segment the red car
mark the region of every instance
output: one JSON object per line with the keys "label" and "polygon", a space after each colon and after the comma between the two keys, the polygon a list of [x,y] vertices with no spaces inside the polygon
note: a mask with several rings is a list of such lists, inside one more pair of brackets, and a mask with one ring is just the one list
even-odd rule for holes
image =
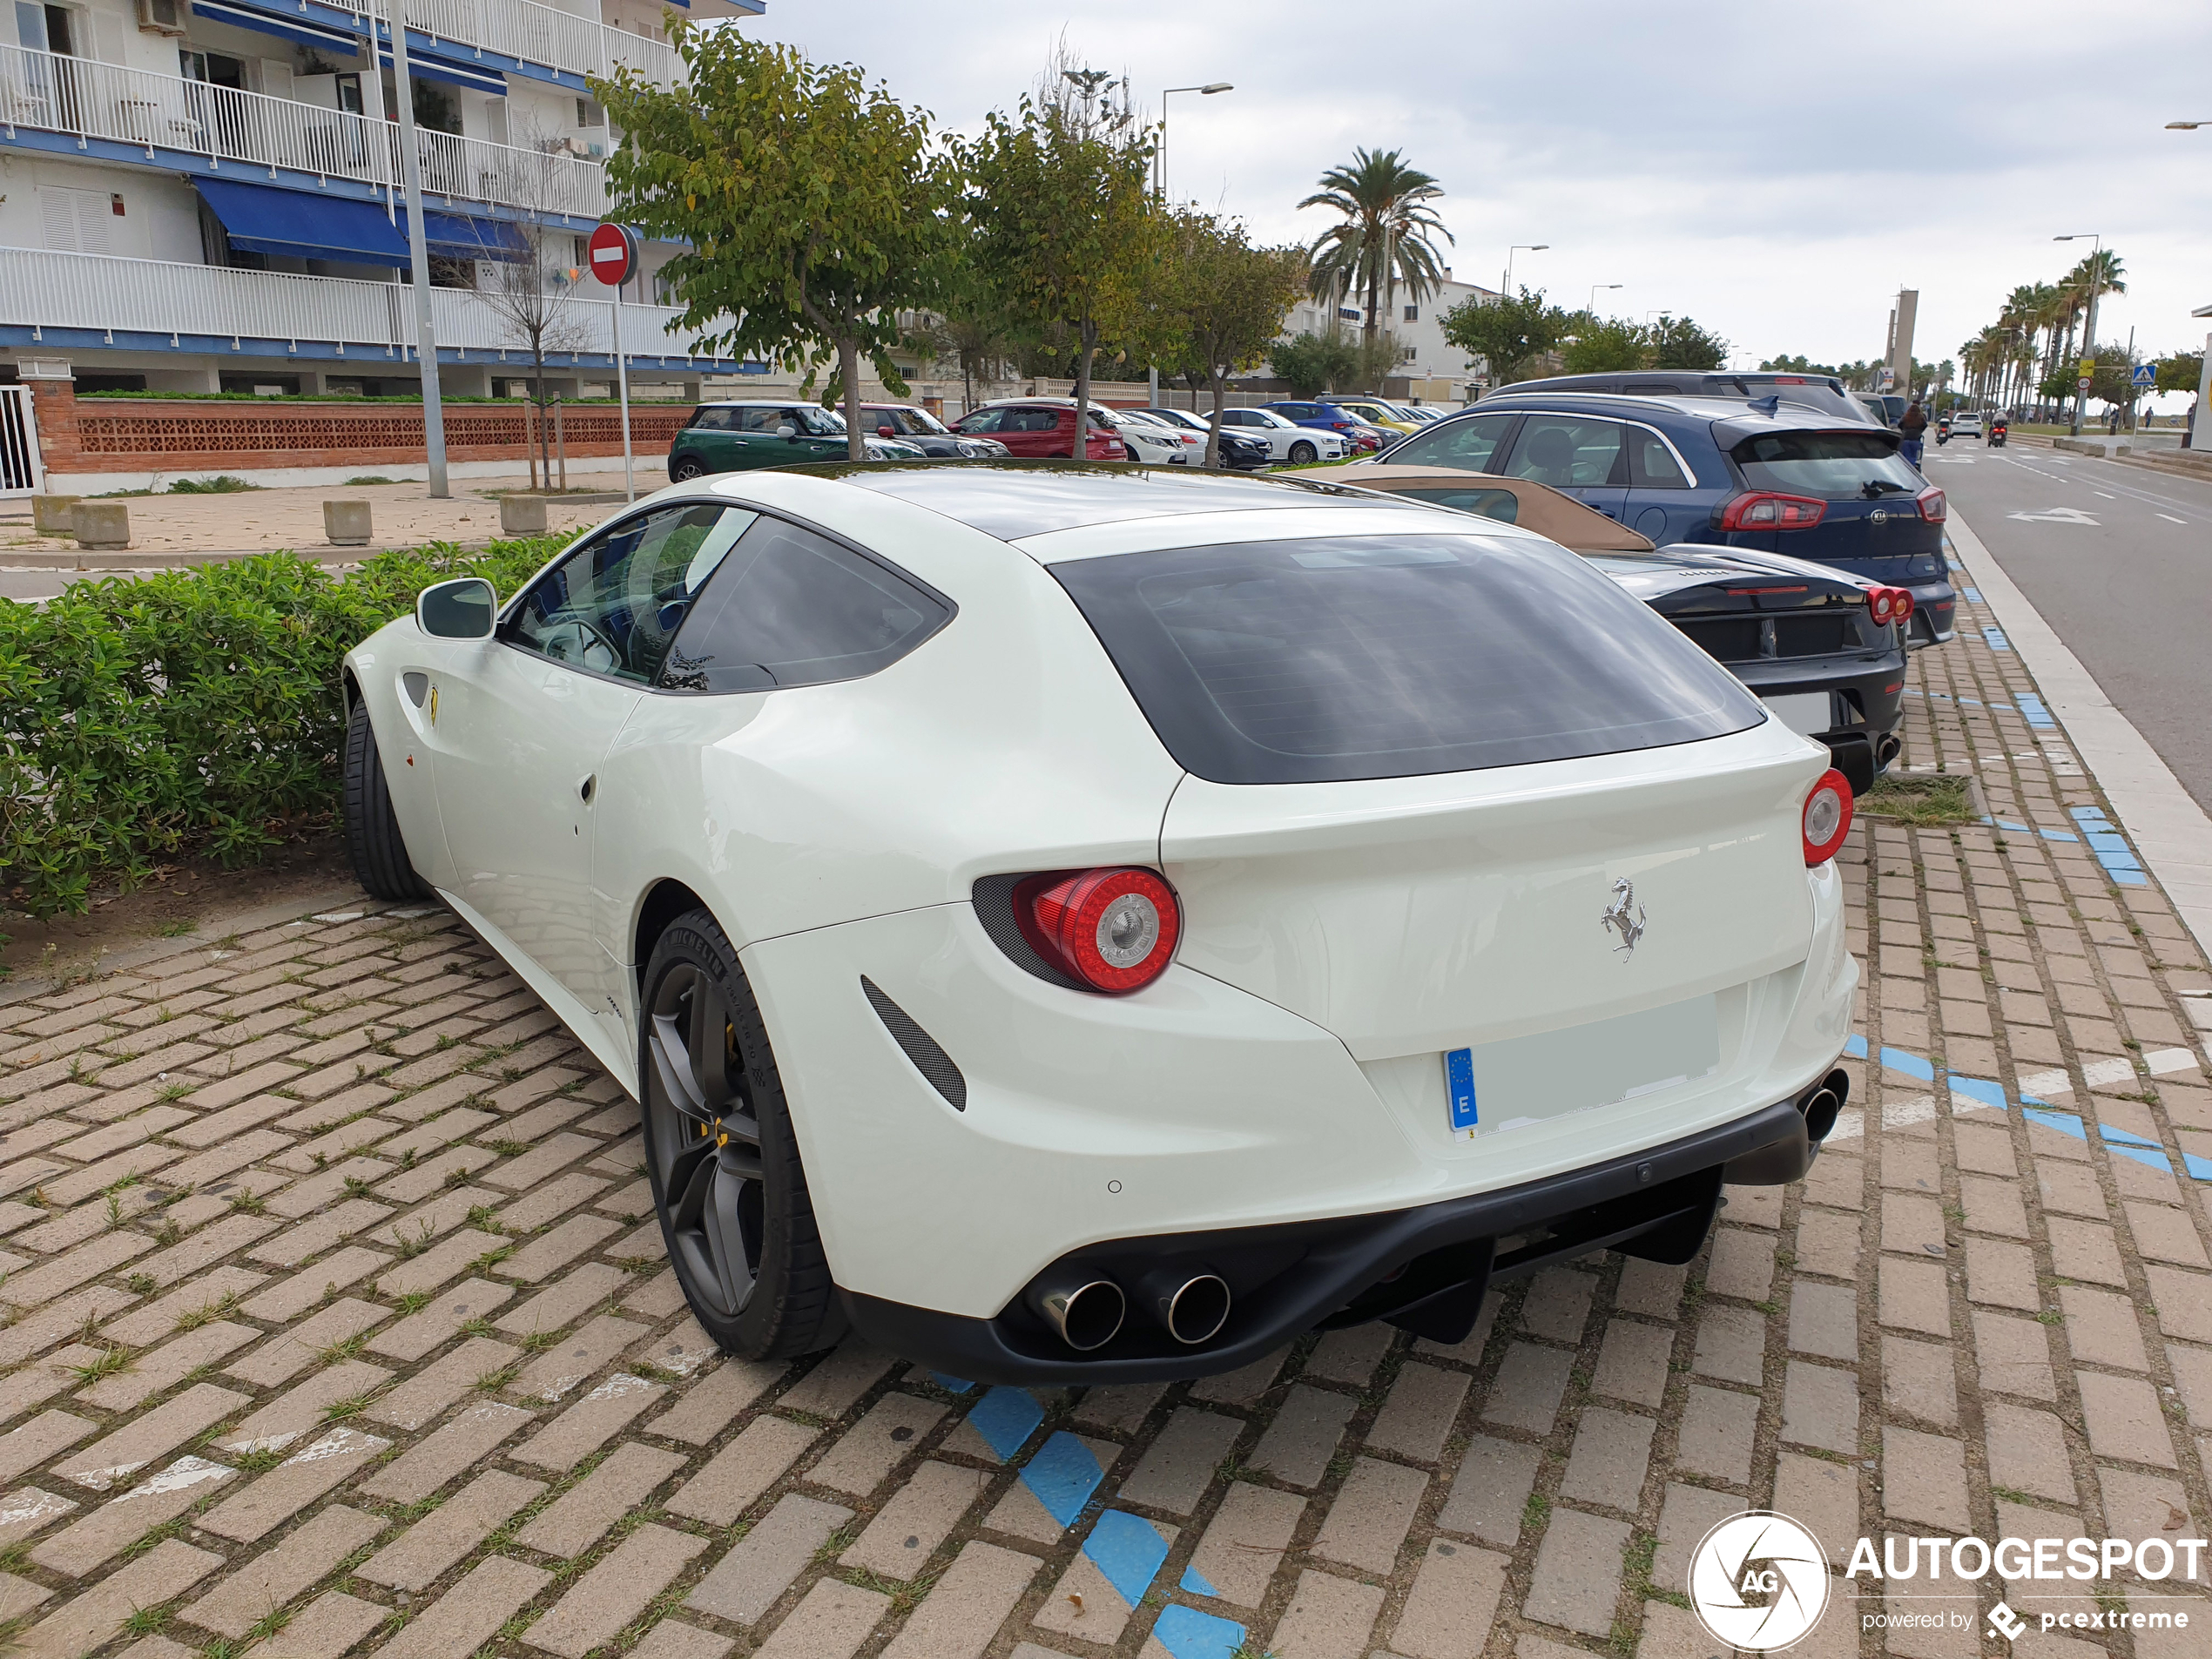
{"label": "red car", "polygon": [[[1076,412],[1073,400],[1035,399],[994,403],[971,411],[952,424],[954,433],[991,438],[1005,445],[1014,456],[1023,458],[1073,458]],[[1126,461],[1127,451],[1113,425],[1094,408],[1089,415],[1090,427],[1085,455],[1089,460]]]}

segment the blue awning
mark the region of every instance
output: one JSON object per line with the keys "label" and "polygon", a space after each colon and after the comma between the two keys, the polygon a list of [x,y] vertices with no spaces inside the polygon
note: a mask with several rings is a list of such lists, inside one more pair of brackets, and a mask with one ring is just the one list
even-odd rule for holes
{"label": "blue awning", "polygon": [[425,208],[425,236],[431,253],[442,258],[519,262],[529,259],[531,248],[520,227],[509,221]]}
{"label": "blue awning", "polygon": [[[294,15],[275,16],[238,0],[193,0],[192,10],[198,16],[357,57],[360,37],[344,29]],[[509,87],[503,74],[409,41],[410,74],[497,96],[505,96]],[[388,66],[395,61],[388,41],[379,36],[378,60]]]}
{"label": "blue awning", "polygon": [[408,243],[382,207],[372,202],[200,177],[193,182],[223,225],[233,247],[277,256],[334,260],[397,268],[408,264]]}
{"label": "blue awning", "polygon": [[320,24],[304,17],[278,17],[245,4],[230,3],[228,0],[193,0],[192,11],[210,20],[266,33],[293,41],[355,55],[358,37],[345,30]]}

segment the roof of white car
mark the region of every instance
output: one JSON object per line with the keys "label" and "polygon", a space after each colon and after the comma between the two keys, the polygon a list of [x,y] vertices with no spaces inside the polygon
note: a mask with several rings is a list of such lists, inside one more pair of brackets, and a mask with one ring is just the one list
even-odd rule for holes
{"label": "roof of white car", "polygon": [[[901,500],[1013,543],[1048,536],[1062,538],[1067,532],[1204,516],[1231,516],[1247,523],[1254,514],[1332,512],[1357,508],[1407,517],[1439,510],[1317,478],[1236,475],[1129,464],[1015,461],[1004,462],[814,467],[804,470]],[[1184,534],[1156,530],[1157,546],[1194,544]]]}

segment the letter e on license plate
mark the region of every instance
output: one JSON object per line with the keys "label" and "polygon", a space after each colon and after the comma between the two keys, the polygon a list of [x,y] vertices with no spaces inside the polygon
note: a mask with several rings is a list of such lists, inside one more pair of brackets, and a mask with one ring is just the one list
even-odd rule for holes
{"label": "letter e on license plate", "polygon": [[1447,1052],[1444,1057],[1447,1083],[1450,1129],[1454,1136],[1464,1136],[1472,1138],[1476,1132],[1478,1118],[1471,1049],[1464,1048]]}

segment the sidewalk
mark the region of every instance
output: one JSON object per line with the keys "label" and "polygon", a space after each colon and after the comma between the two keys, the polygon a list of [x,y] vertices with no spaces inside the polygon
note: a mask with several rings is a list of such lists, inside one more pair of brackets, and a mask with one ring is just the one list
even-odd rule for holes
{"label": "sidewalk", "polygon": [[[629,1104],[520,983],[442,911],[357,905],[181,949],[61,993],[0,989],[0,1611],[29,1659],[220,1656],[577,1658],[637,1648],[650,1659],[1083,1656],[1707,1659],[1716,1652],[1683,1595],[1689,1549],[1722,1517],[1770,1506],[1808,1525],[1839,1573],[1859,1536],[2203,1538],[2212,1527],[2212,1096],[2202,1042],[2212,974],[1978,589],[1966,590],[1957,642],[1913,658],[1905,765],[1973,776],[1995,822],[1919,831],[1862,818],[1844,860],[1865,980],[1851,1115],[1801,1186],[1734,1190],[1707,1253],[1686,1271],[1598,1256],[1506,1290],[1470,1341],[1447,1349],[1376,1325],[1305,1339],[1240,1373],[1187,1385],[1027,1393],[939,1378],[858,1344],[784,1366],[725,1362],[707,1350],[664,1264]],[[1882,1582],[1834,1576],[1827,1616],[1794,1654],[1975,1659],[1999,1595],[2023,1615],[2108,1612],[2077,1583]],[[2023,1635],[2023,1659],[2197,1659],[2212,1651],[2212,1598],[2199,1580],[2124,1585],[2128,1609],[2189,1612],[2191,1629]],[[1864,1615],[1961,1613],[1959,1628],[1861,1632]]]}
{"label": "sidewalk", "polygon": [[[482,486],[457,482],[448,500],[431,500],[421,482],[381,485],[310,487],[258,489],[227,495],[163,495],[126,498],[132,529],[127,556],[78,549],[73,538],[35,535],[27,499],[10,502],[0,521],[0,567],[63,564],[90,569],[131,568],[283,549],[347,563],[384,549],[418,546],[435,540],[476,545],[501,537],[498,501]],[[618,459],[611,472],[570,468],[570,489],[615,493],[614,503],[549,502],[548,520],[551,530],[576,530],[606,518],[620,503],[624,479]],[[321,504],[333,498],[370,502],[374,538],[366,549],[333,549],[326,539]],[[665,484],[665,472],[657,461],[636,469],[640,496]],[[503,489],[522,489],[523,479],[492,481]]]}

